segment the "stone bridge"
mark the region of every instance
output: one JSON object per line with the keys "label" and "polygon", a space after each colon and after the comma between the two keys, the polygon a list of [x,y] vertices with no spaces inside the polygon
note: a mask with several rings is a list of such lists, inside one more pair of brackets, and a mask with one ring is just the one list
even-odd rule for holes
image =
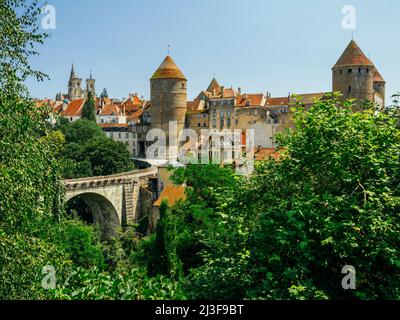
{"label": "stone bridge", "polygon": [[143,189],[147,190],[147,197],[151,202],[152,194],[148,187],[149,178],[156,178],[157,174],[157,167],[152,167],[147,169],[107,176],[92,177],[67,180],[64,181],[66,188],[66,203],[74,199],[80,198],[89,207],[92,214],[94,222],[100,224],[103,237],[107,238],[113,235],[117,226],[124,226],[130,222],[137,222],[141,217],[143,206],[142,202],[147,200],[141,196]]}

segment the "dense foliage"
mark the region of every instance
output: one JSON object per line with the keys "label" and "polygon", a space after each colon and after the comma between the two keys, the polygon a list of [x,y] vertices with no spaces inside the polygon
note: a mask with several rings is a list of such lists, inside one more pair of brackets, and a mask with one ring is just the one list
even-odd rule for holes
{"label": "dense foliage", "polygon": [[81,118],[96,123],[96,116],[95,103],[94,98],[91,92],[88,92],[88,96],[85,102],[82,110],[82,114]]}
{"label": "dense foliage", "polygon": [[[400,299],[400,255],[398,250],[400,230],[400,133],[393,118],[369,109],[358,113],[351,112],[351,101],[340,104],[335,96],[315,104],[307,113],[300,106],[294,113],[295,129],[280,136],[281,158],[277,161],[270,159],[257,164],[255,174],[247,180],[238,178],[236,184],[231,181],[213,183],[216,176],[223,177],[226,169],[216,174],[211,168],[205,169],[212,174],[206,175],[196,166],[177,172],[176,177],[188,184],[188,200],[172,208],[168,214],[168,232],[166,245],[175,264],[182,267],[188,295],[195,298],[272,299]],[[356,268],[357,290],[343,290],[341,283],[343,277],[342,268],[350,264]]]}
{"label": "dense foliage", "polygon": [[[169,208],[166,202],[160,206],[160,217],[155,234],[142,238],[134,225],[118,231],[116,237],[101,243],[98,227],[64,217],[62,177],[109,174],[132,169],[125,146],[108,139],[94,121],[80,120],[71,124],[62,120],[53,131],[46,122],[44,112],[33,104],[21,82],[31,75],[41,79],[44,75],[31,69],[27,62],[35,43],[41,43],[46,36],[38,33],[35,24],[40,11],[36,1],[0,0],[0,188],[0,299],[325,299],[400,299],[400,133],[396,116],[389,113],[378,113],[368,108],[358,113],[351,112],[352,102],[340,103],[335,95],[318,102],[306,113],[300,106],[294,113],[295,129],[278,137],[281,157],[277,160],[271,158],[257,163],[254,176],[239,177],[230,169],[212,165],[190,165],[175,172],[172,179],[178,184],[186,184],[187,199]],[[347,264],[356,268],[357,290],[344,290],[341,285],[342,269]],[[55,286],[43,286],[49,270],[55,270]]]}
{"label": "dense foliage", "polygon": [[58,156],[62,164],[63,177],[68,178],[75,178],[93,176],[100,176],[132,171],[135,169],[132,160],[131,162],[129,152],[124,144],[113,140],[107,137],[99,126],[95,122],[83,119],[70,123],[61,118],[56,130],[63,134],[65,138],[65,143],[61,143],[60,151]]}

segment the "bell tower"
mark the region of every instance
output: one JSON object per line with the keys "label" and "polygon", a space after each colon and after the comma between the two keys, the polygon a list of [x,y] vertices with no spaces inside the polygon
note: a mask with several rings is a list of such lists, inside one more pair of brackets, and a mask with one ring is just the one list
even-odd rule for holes
{"label": "bell tower", "polygon": [[82,86],[82,79],[77,77],[75,73],[74,66],[74,64],[72,64],[68,86],[68,92],[69,100],[71,101],[82,98],[83,94],[81,84]]}
{"label": "bell tower", "polygon": [[90,76],[89,79],[86,80],[86,97],[89,93],[89,91],[92,95],[92,97],[94,97],[96,96],[95,89],[95,79],[93,79],[92,74],[92,72],[90,72]]}

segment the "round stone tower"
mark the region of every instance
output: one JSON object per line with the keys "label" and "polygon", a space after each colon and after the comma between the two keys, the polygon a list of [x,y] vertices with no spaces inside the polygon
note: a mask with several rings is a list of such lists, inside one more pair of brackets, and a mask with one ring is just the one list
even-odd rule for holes
{"label": "round stone tower", "polygon": [[[178,146],[177,140],[184,127],[185,117],[187,110],[187,80],[172,58],[168,55],[157,70],[150,79],[151,87],[150,93],[151,97],[151,105],[150,109],[151,121],[151,129],[160,129],[164,131],[167,145],[168,160],[177,160]],[[169,131],[170,122],[176,123],[176,137],[173,129],[170,133]]]}
{"label": "round stone tower", "polygon": [[374,77],[374,84],[373,82],[374,90],[381,96],[382,100],[382,105],[384,108],[385,104],[385,90],[386,82],[379,72],[375,66]]}
{"label": "round stone tower", "polygon": [[367,58],[354,40],[352,40],[347,47],[338,61],[332,69],[333,75],[333,92],[340,91],[343,95],[343,99],[347,99],[354,98],[363,101],[368,100],[372,102],[374,101],[374,74],[375,68],[372,62]]}

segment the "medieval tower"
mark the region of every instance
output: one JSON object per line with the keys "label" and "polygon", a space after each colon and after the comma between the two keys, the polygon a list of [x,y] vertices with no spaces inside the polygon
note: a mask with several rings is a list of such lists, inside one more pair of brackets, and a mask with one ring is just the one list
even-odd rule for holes
{"label": "medieval tower", "polygon": [[[151,99],[150,103],[151,129],[161,129],[165,134],[167,150],[167,155],[161,157],[171,160],[176,160],[178,152],[178,144],[177,140],[184,127],[185,117],[187,110],[187,80],[172,58],[168,55],[157,70],[150,79],[151,88],[150,93]],[[170,122],[177,122],[177,137],[170,136],[169,128]]]}
{"label": "medieval tower", "polygon": [[343,93],[343,99],[347,99],[354,98],[360,101],[365,101],[367,100],[384,106],[385,96],[385,81],[380,74],[372,62],[365,55],[354,40],[352,40],[347,47],[337,62],[332,69],[333,89],[334,93],[337,91]]}
{"label": "medieval tower", "polygon": [[96,95],[95,90],[95,79],[93,79],[92,74],[93,73],[90,73],[90,77],[86,81],[86,90],[82,90],[82,79],[77,76],[75,72],[74,65],[72,65],[70,76],[68,84],[68,93],[67,95],[69,100],[71,101],[79,99],[83,99],[87,98],[89,92],[91,92],[93,97],[97,96]]}
{"label": "medieval tower", "polygon": [[86,80],[86,93],[85,91],[86,98],[90,92],[92,95],[92,97],[94,97],[96,96],[95,89],[95,79],[93,79],[92,74],[92,72],[90,72],[90,76],[89,79]]}
{"label": "medieval tower", "polygon": [[82,82],[82,79],[77,77],[75,73],[74,66],[75,65],[72,65],[69,82],[68,85],[68,96],[71,101],[78,99],[82,99],[83,93],[81,86]]}

